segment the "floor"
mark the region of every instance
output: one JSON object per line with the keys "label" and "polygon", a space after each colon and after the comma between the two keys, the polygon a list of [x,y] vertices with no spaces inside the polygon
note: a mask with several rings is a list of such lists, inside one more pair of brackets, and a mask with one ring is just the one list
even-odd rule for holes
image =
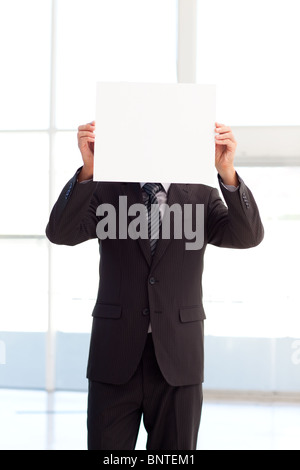
{"label": "floor", "polygon": [[[0,394],[0,450],[19,449],[32,449],[37,450],[50,449],[54,450],[63,449],[86,449],[86,394],[74,392],[56,392],[50,395],[43,391],[15,390],[1,389]],[[197,448],[201,450],[300,450],[300,404],[234,402],[230,401],[216,402],[209,399],[204,402],[203,412]],[[147,436],[142,423],[136,449],[145,449]]]}

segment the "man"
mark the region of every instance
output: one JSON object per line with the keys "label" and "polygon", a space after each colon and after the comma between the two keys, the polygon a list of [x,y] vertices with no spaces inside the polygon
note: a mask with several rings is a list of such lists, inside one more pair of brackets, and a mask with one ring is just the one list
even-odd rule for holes
{"label": "man", "polygon": [[[96,182],[92,181],[95,134],[95,122],[78,127],[78,143],[84,164],[66,185],[52,210],[46,233],[50,241],[57,244],[74,245],[97,236],[96,229],[101,217],[96,209],[104,203],[115,206],[118,223],[119,196],[127,196],[128,207],[136,203],[144,204],[149,208],[149,201],[160,208],[177,203],[184,210],[186,204],[193,205],[202,204],[204,208],[203,229],[203,246],[197,250],[186,250],[186,239],[174,237],[157,239],[149,233],[149,238],[112,237],[99,240],[100,258],[100,280],[97,300],[93,312],[93,322],[87,373],[89,381],[88,414],[88,449],[116,450],[134,449],[142,415],[148,435],[147,450],[194,450],[196,446],[202,406],[204,320],[205,316],[202,303],[202,285],[203,257],[207,243],[230,248],[249,248],[258,245],[263,240],[263,228],[255,201],[250,191],[234,169],[234,157],[237,145],[231,129],[224,125],[216,123],[215,150],[215,163],[226,207],[215,188],[199,184],[119,183]],[[194,213],[192,223],[196,222]]]}

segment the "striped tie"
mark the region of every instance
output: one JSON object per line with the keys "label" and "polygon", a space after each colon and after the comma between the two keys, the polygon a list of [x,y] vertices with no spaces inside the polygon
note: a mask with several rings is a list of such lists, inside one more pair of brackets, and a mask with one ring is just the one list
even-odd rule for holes
{"label": "striped tie", "polygon": [[159,183],[146,183],[142,189],[147,193],[148,199],[144,202],[147,208],[148,214],[148,235],[150,243],[151,253],[153,257],[153,253],[154,254],[159,236],[159,234],[161,223],[161,213],[160,215],[158,200],[156,194],[161,191],[163,191],[163,186]]}

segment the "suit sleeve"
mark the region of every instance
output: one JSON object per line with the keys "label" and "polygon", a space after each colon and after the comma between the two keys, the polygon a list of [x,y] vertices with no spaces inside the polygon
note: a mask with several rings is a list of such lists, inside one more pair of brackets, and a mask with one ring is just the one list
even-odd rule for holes
{"label": "suit sleeve", "polygon": [[101,202],[98,189],[99,187],[98,183],[93,181],[89,181],[83,184],[77,182],[77,176],[81,168],[80,168],[64,187],[60,195],[51,212],[49,220],[46,229],[46,234],[49,240],[53,243],[61,245],[68,245],[73,246],[83,242],[97,237],[96,230],[96,226],[98,222],[96,215],[96,209]]}
{"label": "suit sleeve", "polygon": [[207,222],[208,238],[208,243],[221,247],[244,249],[254,247],[260,244],[264,236],[264,230],[257,205],[251,192],[242,179],[238,176],[240,184],[238,190],[233,192],[229,191],[220,184],[220,187],[226,203],[226,206],[220,197],[218,190],[213,188],[211,192],[208,207],[208,218]]}

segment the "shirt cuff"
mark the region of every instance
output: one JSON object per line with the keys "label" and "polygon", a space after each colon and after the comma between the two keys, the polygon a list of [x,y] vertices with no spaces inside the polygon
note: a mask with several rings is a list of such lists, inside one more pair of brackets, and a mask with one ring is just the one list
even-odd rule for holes
{"label": "shirt cuff", "polygon": [[[220,175],[218,173],[218,178],[220,183],[224,188],[230,192],[234,192],[238,190],[240,186],[240,185],[236,187],[237,186],[232,185],[228,185],[224,184],[224,183]],[[237,174],[239,183],[241,182],[239,177]]]}
{"label": "shirt cuff", "polygon": [[77,183],[81,184],[85,184],[91,181],[93,181],[93,179],[84,180],[80,182],[78,182],[78,178],[79,174],[81,171],[82,167],[81,167],[77,170],[76,175],[76,179]]}
{"label": "shirt cuff", "polygon": [[233,192],[237,191],[239,188],[239,186],[235,187],[237,186],[230,185],[226,185],[221,181],[222,186],[228,190],[228,191]]}
{"label": "shirt cuff", "polygon": [[[80,184],[85,184],[91,181],[94,181],[91,179],[87,179],[89,180],[84,180],[78,183]],[[78,178],[77,181],[78,182]]]}

